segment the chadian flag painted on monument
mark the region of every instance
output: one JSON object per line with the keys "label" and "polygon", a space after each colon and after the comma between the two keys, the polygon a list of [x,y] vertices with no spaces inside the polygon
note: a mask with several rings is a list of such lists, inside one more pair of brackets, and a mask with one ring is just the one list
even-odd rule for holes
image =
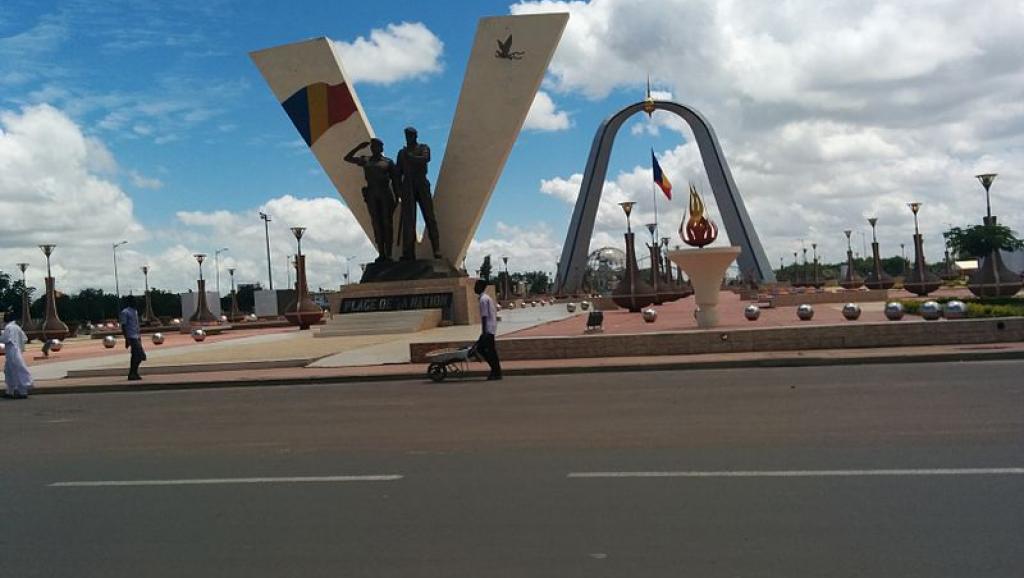
{"label": "chadian flag painted on monument", "polygon": [[318,82],[299,89],[283,102],[282,106],[308,146],[312,146],[329,128],[348,119],[356,110],[355,101],[346,83],[330,85],[322,82]]}
{"label": "chadian flag painted on monument", "polygon": [[671,201],[672,195],[672,186],[669,180],[663,172],[652,149],[651,153],[652,157],[653,175],[655,183],[659,186],[667,198]]}

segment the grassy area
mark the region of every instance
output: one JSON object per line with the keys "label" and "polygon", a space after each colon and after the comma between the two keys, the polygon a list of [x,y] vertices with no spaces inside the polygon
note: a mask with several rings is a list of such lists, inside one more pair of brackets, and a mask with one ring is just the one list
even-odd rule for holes
{"label": "grassy area", "polygon": [[[1015,297],[1011,298],[971,298],[961,299],[967,306],[967,317],[976,318],[1024,316],[1024,299]],[[911,300],[905,300],[901,302],[907,314],[919,314],[920,306],[925,301]],[[957,298],[941,297],[933,300],[941,304]]]}

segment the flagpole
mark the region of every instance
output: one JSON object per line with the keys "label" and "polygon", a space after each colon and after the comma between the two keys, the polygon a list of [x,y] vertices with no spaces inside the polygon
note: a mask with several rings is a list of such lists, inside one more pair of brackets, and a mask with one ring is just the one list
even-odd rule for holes
{"label": "flagpole", "polygon": [[655,159],[653,149],[651,149],[652,159],[652,175],[651,184],[654,207],[655,236],[655,241],[660,238],[658,235],[659,231],[658,226],[658,212],[657,193],[654,178],[654,163]]}

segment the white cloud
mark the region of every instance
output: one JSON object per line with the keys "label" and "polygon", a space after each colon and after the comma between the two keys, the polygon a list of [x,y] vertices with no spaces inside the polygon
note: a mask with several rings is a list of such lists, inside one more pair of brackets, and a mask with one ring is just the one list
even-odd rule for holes
{"label": "white cloud", "polygon": [[555,233],[543,224],[533,224],[526,226],[510,225],[499,221],[496,226],[496,236],[492,238],[474,239],[468,249],[465,265],[470,274],[474,274],[486,255],[490,255],[494,274],[505,269],[501,257],[508,257],[508,268],[510,272],[539,271],[553,273],[561,251],[561,241],[555,238]]}
{"label": "white cloud", "polygon": [[[803,240],[816,240],[828,259],[841,259],[846,251],[843,230],[867,231],[866,216],[878,215],[883,253],[898,253],[899,243],[911,243],[912,219],[904,204],[912,199],[925,202],[920,218],[929,259],[942,255],[941,231],[950,223],[978,222],[984,210],[984,193],[972,176],[985,169],[1002,173],[992,191],[994,212],[1008,225],[1024,231],[1024,206],[1014,200],[1024,195],[1024,61],[1024,13],[1016,0],[994,0],[978,6],[943,0],[921,4],[878,0],[843,4],[797,0],[784,5],[712,0],[606,0],[589,2],[523,1],[511,6],[512,13],[568,11],[572,14],[544,86],[555,95],[577,93],[597,101],[620,89],[642,98],[648,75],[676,100],[696,108],[712,123],[773,266]],[[688,143],[659,159],[681,196],[681,184],[704,173],[697,151]],[[650,205],[648,178],[633,185],[639,167],[615,175],[605,184],[605,197],[627,196]],[[689,142],[691,130],[672,115],[658,111],[651,120],[639,114],[629,127],[631,133],[658,135],[666,127]],[[565,174],[541,181],[541,191],[573,202],[579,186]],[[622,224],[606,221],[614,212],[603,202],[595,238],[620,239]]]}
{"label": "white cloud", "polygon": [[136,187],[146,189],[158,189],[162,188],[164,184],[160,179],[146,176],[136,171],[129,171],[128,175],[132,184]]}
{"label": "white cloud", "polygon": [[569,115],[564,111],[559,111],[550,96],[545,91],[538,91],[532,104],[525,121],[524,128],[528,130],[545,131],[558,131],[568,129],[571,125]]}
{"label": "white cloud", "polygon": [[36,245],[55,242],[58,247],[53,259],[54,273],[59,277],[62,288],[100,286],[106,279],[112,241],[128,237],[143,239],[147,234],[134,218],[132,201],[124,191],[102,175],[116,170],[116,162],[100,141],[85,137],[79,127],[63,113],[49,106],[30,106],[18,112],[0,110],[0,247],[3,251],[3,269],[12,268],[14,262],[30,262],[29,282],[41,287],[45,260]]}
{"label": "white cloud", "polygon": [[399,24],[390,24],[384,29],[373,29],[368,38],[360,36],[352,42],[335,41],[335,46],[342,56],[347,74],[352,81],[380,84],[388,84],[412,78],[420,78],[441,72],[443,68],[442,57],[444,43],[423,24],[418,22],[404,22]]}

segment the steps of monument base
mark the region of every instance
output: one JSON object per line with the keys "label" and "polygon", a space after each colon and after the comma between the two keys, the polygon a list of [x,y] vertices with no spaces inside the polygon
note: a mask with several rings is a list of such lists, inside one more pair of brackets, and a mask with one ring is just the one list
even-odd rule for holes
{"label": "steps of monument base", "polygon": [[418,310],[336,314],[314,333],[314,337],[333,337],[357,335],[369,335],[413,333],[438,326],[442,319],[442,313],[440,309],[424,309]]}

